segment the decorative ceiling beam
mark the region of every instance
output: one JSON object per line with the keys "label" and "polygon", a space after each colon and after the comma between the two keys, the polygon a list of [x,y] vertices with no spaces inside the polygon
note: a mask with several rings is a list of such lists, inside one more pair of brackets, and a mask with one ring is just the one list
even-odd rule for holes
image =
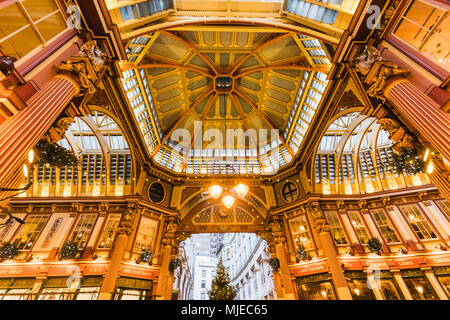
{"label": "decorative ceiling beam", "polygon": [[185,40],[177,36],[170,32],[165,31],[161,31],[161,34],[163,34],[173,38],[174,39],[180,42],[184,45],[190,49],[206,63],[217,76],[218,73],[213,63],[206,57],[201,53],[191,44]]}
{"label": "decorative ceiling beam", "polygon": [[286,38],[290,37],[295,33],[290,32],[282,35],[278,37],[273,38],[267,41],[264,41],[253,49],[250,53],[242,57],[233,68],[230,74],[232,74],[246,61],[252,56],[259,52],[265,47],[273,43]]}
{"label": "decorative ceiling beam", "polygon": [[214,79],[214,76],[202,70],[195,68],[181,65],[166,63],[154,63],[144,64],[137,66],[133,64],[129,63],[122,65],[122,71],[125,71],[131,69],[140,69],[161,68],[173,68],[185,70],[195,72],[203,75],[212,79]]}
{"label": "decorative ceiling beam", "polygon": [[301,33],[323,41],[327,43],[337,45],[340,39],[309,28],[287,23],[276,21],[272,21],[262,18],[250,18],[228,17],[195,17],[190,19],[183,19],[156,24],[139,29],[122,35],[122,39],[126,41],[146,34],[181,26],[215,24],[226,24],[230,25],[237,24],[251,25],[278,28],[282,30],[298,33]]}
{"label": "decorative ceiling beam", "polygon": [[[238,90],[234,89],[233,92],[240,96],[245,101],[251,106],[264,121],[268,124],[270,128],[276,130],[276,128],[262,111],[257,108],[251,100]],[[278,138],[286,148],[291,155],[294,158],[294,154],[290,147],[286,144],[282,136],[278,133],[277,134]]]}
{"label": "decorative ceiling beam", "polygon": [[293,70],[317,72],[328,73],[330,69],[329,67],[308,67],[296,65],[279,65],[274,66],[260,67],[249,70],[246,71],[236,75],[234,75],[234,78],[238,78],[252,73],[260,71],[273,70]]}
{"label": "decorative ceiling beam", "polygon": [[200,102],[207,96],[213,92],[214,92],[214,89],[210,89],[212,90],[207,91],[195,100],[189,108],[182,113],[176,122],[162,140],[156,147],[154,151],[152,152],[152,156],[153,158],[168,139],[181,122],[185,119]]}

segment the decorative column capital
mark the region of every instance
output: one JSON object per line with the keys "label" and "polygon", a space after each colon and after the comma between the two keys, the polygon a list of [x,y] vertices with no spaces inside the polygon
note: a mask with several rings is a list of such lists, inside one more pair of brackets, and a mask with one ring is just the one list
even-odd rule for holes
{"label": "decorative column capital", "polygon": [[136,207],[130,206],[128,207],[127,207],[124,215],[119,225],[117,232],[118,235],[126,235],[128,236],[133,232],[134,228],[134,219],[137,213],[138,213],[138,208]]}
{"label": "decorative column capital", "polygon": [[312,201],[307,204],[306,210],[310,215],[312,218],[315,230],[320,234],[320,233],[329,231],[330,229],[329,225],[323,212],[320,207],[320,203],[317,201]]}
{"label": "decorative column capital", "polygon": [[367,92],[368,92],[369,96],[377,98],[385,102],[389,90],[393,87],[392,80],[397,83],[399,81],[409,81],[406,79],[410,72],[399,68],[400,67],[389,61],[383,60],[378,49],[372,46],[365,46],[361,48],[360,53],[354,57],[353,62],[356,70],[361,73],[364,78],[364,82],[370,86]]}
{"label": "decorative column capital", "polygon": [[110,206],[111,205],[107,202],[103,202],[99,204],[99,209],[98,207],[99,213],[102,216],[106,216],[107,213]]}

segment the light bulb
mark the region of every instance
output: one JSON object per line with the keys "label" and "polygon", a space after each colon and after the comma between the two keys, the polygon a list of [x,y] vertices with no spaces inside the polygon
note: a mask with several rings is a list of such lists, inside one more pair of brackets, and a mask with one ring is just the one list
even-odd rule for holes
{"label": "light bulb", "polygon": [[419,286],[417,286],[416,289],[419,293],[423,294],[423,287]]}
{"label": "light bulb", "polygon": [[325,290],[322,290],[321,293],[324,298],[326,298],[327,294]]}
{"label": "light bulb", "polygon": [[429,153],[429,151],[431,150],[427,149],[424,155],[423,161],[426,161],[428,157]]}
{"label": "light bulb", "polygon": [[360,295],[360,290],[358,289],[354,289],[355,294],[358,296]]}
{"label": "light bulb", "polygon": [[432,161],[428,164],[428,165],[426,169],[426,171],[429,175],[430,174],[434,171],[434,165]]}
{"label": "light bulb", "polygon": [[210,186],[208,190],[212,198],[217,199],[218,199],[222,192],[223,188],[221,186],[217,185],[212,185],[214,186]]}
{"label": "light bulb", "polygon": [[246,185],[241,183],[234,187],[234,189],[239,196],[239,197],[244,198],[248,192],[249,191],[249,187]]}
{"label": "light bulb", "polygon": [[27,165],[24,165],[23,168],[24,176],[27,177],[28,177],[28,169]]}
{"label": "light bulb", "polygon": [[222,202],[225,206],[226,207],[229,209],[232,207],[235,201],[235,198],[234,197],[230,195],[227,195],[222,198]]}
{"label": "light bulb", "polygon": [[31,149],[28,154],[28,160],[30,164],[33,163],[34,157],[34,153],[33,149]]}

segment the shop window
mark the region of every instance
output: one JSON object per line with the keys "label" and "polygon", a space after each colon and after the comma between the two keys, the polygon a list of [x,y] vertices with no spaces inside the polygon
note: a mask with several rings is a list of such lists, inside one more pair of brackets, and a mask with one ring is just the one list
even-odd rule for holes
{"label": "shop window", "polygon": [[401,300],[401,296],[399,293],[400,291],[392,279],[380,279],[380,291],[382,295],[385,300]]}
{"label": "shop window", "polygon": [[135,242],[134,251],[140,253],[151,248],[154,236],[158,222],[156,220],[145,217],[142,217],[140,223]]}
{"label": "shop window", "polygon": [[352,225],[358,237],[359,241],[363,244],[367,244],[367,243],[370,238],[370,236],[362,219],[359,211],[348,211],[348,215],[350,219]]}
{"label": "shop window", "polygon": [[405,213],[408,220],[414,231],[421,240],[436,239],[437,237],[428,222],[424,216],[415,204],[410,205],[406,205],[399,208]]}
{"label": "shop window", "polygon": [[145,280],[122,277],[120,277],[118,281],[117,289],[114,295],[114,300],[151,300],[151,296],[153,284],[151,280]]}
{"label": "shop window", "polygon": [[115,238],[116,231],[119,225],[121,217],[121,214],[109,214],[105,225],[99,239],[98,249],[111,249]]}
{"label": "shop window", "polygon": [[439,299],[437,295],[434,291],[431,284],[429,282],[425,277],[424,272],[418,269],[411,270],[402,270],[401,274],[406,285],[414,300],[437,300]]}
{"label": "shop window", "polygon": [[308,226],[307,220],[305,215],[302,215],[289,220],[289,223],[291,228],[291,232],[295,241],[297,249],[302,248],[306,250],[314,249],[314,245]]}
{"label": "shop window", "polygon": [[13,243],[19,250],[30,250],[40,234],[49,218],[49,215],[30,215],[26,220],[20,231],[18,235],[15,239]]}
{"label": "shop window", "polygon": [[56,277],[52,278],[48,278],[45,282],[42,289],[38,296],[38,300],[73,300],[73,293],[70,293],[70,290],[72,282],[72,278],[66,277]]}
{"label": "shop window", "polygon": [[0,279],[0,300],[34,300],[35,296],[31,292],[32,288],[35,283],[35,278],[15,278],[17,279],[9,278],[4,279]]}
{"label": "shop window", "polygon": [[386,243],[396,243],[400,242],[400,241],[396,233],[392,224],[383,209],[376,209],[371,211],[373,215],[381,233],[383,236]]}
{"label": "shop window", "polygon": [[368,288],[367,281],[367,277],[365,273],[361,271],[346,271],[345,276],[347,279],[349,288],[352,295],[353,300],[374,300],[375,298],[372,290]]}
{"label": "shop window", "polygon": [[90,276],[86,277],[82,277],[80,287],[76,294],[75,300],[97,300],[98,294],[103,281],[103,277],[101,276]]}
{"label": "shop window", "polygon": [[13,56],[18,60],[40,46],[45,46],[47,42],[59,34],[67,28],[65,19],[57,4],[57,1],[51,0],[42,0],[38,1],[28,0],[23,0],[15,2],[4,8],[0,9],[0,15],[2,18],[0,21],[0,50],[3,55]]}
{"label": "shop window", "polygon": [[333,238],[336,244],[336,245],[340,245],[347,244],[347,240],[345,236],[344,228],[343,228],[337,211],[324,211],[324,213],[330,227],[330,231]]}
{"label": "shop window", "polygon": [[78,218],[77,222],[75,226],[69,239],[70,240],[75,242],[80,250],[84,249],[88,241],[96,220],[97,216],[96,214],[81,214]]}
{"label": "shop window", "polygon": [[450,17],[448,11],[424,1],[414,0],[401,18],[394,32],[395,35],[419,51],[423,55],[432,60],[441,66],[447,66],[447,70],[450,63]]}
{"label": "shop window", "polygon": [[297,284],[299,300],[336,300],[336,297],[331,280],[331,276],[328,272],[323,274],[320,274],[302,277],[297,278]]}
{"label": "shop window", "polygon": [[437,279],[449,298],[450,298],[450,267],[448,266],[445,266],[441,267],[433,267],[433,272]]}

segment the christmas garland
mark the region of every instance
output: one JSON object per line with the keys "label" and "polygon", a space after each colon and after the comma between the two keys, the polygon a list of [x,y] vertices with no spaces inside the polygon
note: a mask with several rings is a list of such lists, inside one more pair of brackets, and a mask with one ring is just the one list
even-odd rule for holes
{"label": "christmas garland", "polygon": [[370,238],[372,239],[369,239],[367,244],[370,251],[375,253],[380,254],[381,253],[382,245],[379,239],[375,238]]}
{"label": "christmas garland", "polygon": [[15,245],[8,242],[3,242],[1,246],[0,247],[0,259],[12,259],[18,255],[18,250],[16,246]]}
{"label": "christmas garland", "polygon": [[401,174],[413,175],[423,173],[425,169],[426,164],[419,155],[421,152],[418,147],[414,147],[410,149],[402,148],[399,149],[398,153],[394,152],[392,154],[392,159],[391,163],[386,165],[390,168],[396,173]]}
{"label": "christmas garland", "polygon": [[66,260],[72,259],[75,258],[78,253],[78,246],[75,242],[71,241],[67,241],[61,248],[61,259]]}
{"label": "christmas garland", "polygon": [[140,261],[147,263],[149,262],[152,256],[152,251],[150,249],[145,251],[140,255],[139,260]]}
{"label": "christmas garland", "polygon": [[78,164],[78,159],[72,151],[68,150],[57,144],[53,144],[46,140],[42,138],[34,148],[36,152],[38,160],[35,162],[39,165],[46,165],[46,164],[60,168],[68,166],[74,166]]}
{"label": "christmas garland", "polygon": [[270,266],[272,267],[274,271],[278,271],[280,267],[280,262],[278,258],[271,258],[269,261]]}
{"label": "christmas garland", "polygon": [[301,260],[311,260],[312,257],[305,251],[303,247],[300,247],[297,252],[298,259]]}
{"label": "christmas garland", "polygon": [[169,266],[169,272],[171,272],[171,273],[177,268],[181,265],[181,261],[178,259],[174,259],[170,261]]}

